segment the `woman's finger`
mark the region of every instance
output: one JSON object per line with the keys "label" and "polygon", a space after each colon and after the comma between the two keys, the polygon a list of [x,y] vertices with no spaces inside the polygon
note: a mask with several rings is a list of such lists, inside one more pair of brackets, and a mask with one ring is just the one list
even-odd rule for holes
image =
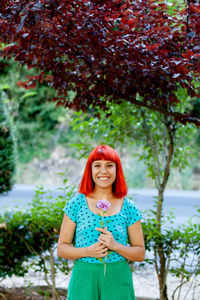
{"label": "woman's finger", "polygon": [[97,239],[100,241],[98,242],[104,243],[106,241],[101,238]]}
{"label": "woman's finger", "polygon": [[102,246],[103,249],[108,249],[107,246],[103,245]]}
{"label": "woman's finger", "polygon": [[107,226],[106,228],[95,228],[96,230],[101,232],[104,233],[104,234],[110,232],[107,230]]}

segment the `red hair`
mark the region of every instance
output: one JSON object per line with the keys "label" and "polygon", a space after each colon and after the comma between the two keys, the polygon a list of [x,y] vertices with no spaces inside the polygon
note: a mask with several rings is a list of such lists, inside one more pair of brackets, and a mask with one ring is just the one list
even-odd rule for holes
{"label": "red hair", "polygon": [[119,198],[123,197],[127,195],[127,188],[121,162],[119,157],[117,153],[114,149],[107,145],[101,145],[93,149],[93,150],[90,154],[87,161],[82,179],[80,183],[78,188],[79,192],[86,195],[86,196],[91,194],[93,190],[95,185],[93,180],[92,177],[92,170],[91,166],[94,161],[99,160],[108,160],[113,162],[116,163],[116,177],[115,182],[114,182],[112,187],[114,195],[118,198]]}

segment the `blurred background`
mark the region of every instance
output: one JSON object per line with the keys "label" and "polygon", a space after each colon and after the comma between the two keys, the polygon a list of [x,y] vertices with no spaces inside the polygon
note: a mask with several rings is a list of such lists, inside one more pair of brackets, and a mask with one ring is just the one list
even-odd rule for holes
{"label": "blurred background", "polygon": [[[61,221],[63,216],[62,209],[66,202],[77,190],[89,152],[100,143],[109,144],[117,150],[121,158],[130,194],[137,203],[145,216],[143,225],[148,253],[145,264],[134,265],[134,279],[137,299],[155,299],[159,294],[157,275],[152,266],[156,261],[153,252],[156,243],[160,248],[160,239],[162,236],[162,250],[166,260],[173,255],[172,262],[165,271],[169,273],[167,282],[170,298],[179,292],[178,297],[172,299],[199,299],[199,287],[198,283],[199,269],[199,220],[200,180],[200,129],[192,124],[184,125],[171,122],[171,134],[175,133],[173,141],[174,152],[168,167],[169,147],[170,143],[165,120],[160,114],[143,109],[138,110],[127,103],[117,105],[108,103],[108,111],[102,111],[89,107],[87,113],[74,111],[57,105],[52,100],[56,93],[44,82],[39,84],[33,89],[24,90],[18,82],[26,80],[26,76],[35,75],[35,71],[19,65],[16,61],[1,59],[0,64],[0,92],[1,152],[1,178],[0,184],[1,230],[4,234],[1,246],[1,261],[0,276],[3,280],[2,287],[48,285],[52,291],[53,299],[56,299],[56,285],[61,299],[66,293],[66,284],[69,280],[73,263],[59,261],[56,254],[56,245]],[[157,236],[155,216],[155,203],[156,199],[162,199],[165,216],[161,220],[163,230],[161,236]],[[200,98],[196,98],[195,105],[190,104],[190,110],[198,116],[200,115]],[[184,106],[188,99],[183,88],[178,92]],[[11,250],[10,255],[6,261],[7,249]],[[160,189],[162,180],[164,180],[164,190]],[[169,166],[169,177],[164,175]],[[46,188],[51,188],[51,193],[46,192]],[[43,200],[50,204],[47,208]],[[56,269],[52,268],[52,261]],[[148,287],[145,291],[142,286]],[[73,91],[70,98],[73,99]]]}
{"label": "blurred background", "polygon": [[[50,186],[61,185],[63,180],[56,173],[63,172],[67,167],[68,173],[69,183],[77,185],[81,177],[85,163],[85,159],[90,149],[103,142],[113,144],[119,153],[123,163],[124,171],[129,188],[155,188],[155,183],[148,174],[147,166],[144,159],[139,160],[139,155],[143,150],[143,144],[139,142],[142,138],[133,136],[130,129],[124,141],[120,136],[120,129],[118,131],[119,137],[113,142],[113,134],[109,135],[107,131],[98,131],[94,121],[89,123],[91,115],[83,118],[89,122],[83,122],[82,114],[78,115],[73,111],[60,106],[56,108],[56,104],[50,101],[55,95],[53,90],[44,84],[37,84],[37,88],[33,90],[26,90],[20,87],[16,83],[20,81],[26,80],[26,76],[33,75],[35,71],[27,70],[27,68],[20,66],[14,60],[8,61],[2,60],[0,67],[0,79],[1,101],[4,101],[13,129],[15,139],[16,153],[16,167],[15,182],[22,184],[42,184]],[[184,147],[188,152],[183,153],[186,159],[190,158],[184,166],[174,166],[171,172],[167,186],[167,189],[180,190],[200,190],[200,129],[192,125],[188,125],[190,131],[182,135],[181,140],[180,153]],[[119,118],[126,119],[128,116],[122,112]],[[199,113],[200,107],[200,98],[198,107],[196,104],[195,110]],[[78,127],[78,119],[81,123]],[[120,126],[120,119],[117,124]]]}

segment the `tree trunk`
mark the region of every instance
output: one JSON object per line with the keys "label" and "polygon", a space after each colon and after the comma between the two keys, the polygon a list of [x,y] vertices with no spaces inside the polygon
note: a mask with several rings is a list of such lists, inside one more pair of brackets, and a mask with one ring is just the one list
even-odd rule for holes
{"label": "tree trunk", "polygon": [[[159,187],[158,194],[157,216],[158,226],[159,231],[161,232],[161,228],[162,224],[161,222],[162,218],[162,214],[164,195],[164,191],[166,187],[169,178],[171,161],[172,161],[173,157],[174,149],[174,138],[176,130],[172,122],[165,122],[166,130],[167,130],[168,144],[168,151],[166,159],[166,163],[163,177],[162,182]],[[168,270],[166,266],[166,258],[163,249],[163,245],[161,244],[162,245],[158,245],[157,250],[159,258],[160,264],[160,270],[158,278],[159,278],[159,280],[160,300],[168,300],[167,291],[167,276]]]}
{"label": "tree trunk", "polygon": [[[157,274],[159,282],[160,300],[168,300],[167,291],[167,286],[166,282],[167,276],[166,264],[166,260],[165,255],[163,249],[163,245],[162,243],[158,245],[157,244],[156,251],[159,258],[159,264],[160,266],[158,271],[157,269]],[[160,232],[161,230],[161,221],[162,217],[163,201],[164,199],[163,194],[164,192],[162,188],[160,188],[158,192],[158,197],[157,214],[158,228]]]}
{"label": "tree trunk", "polygon": [[158,192],[158,197],[157,212],[157,217],[159,232],[161,229],[161,221],[162,217],[163,201],[163,192],[165,192],[161,189],[159,189]]}
{"label": "tree trunk", "polygon": [[162,277],[162,273],[161,275],[161,279],[159,281],[159,286],[160,296],[160,300],[168,300],[167,292],[167,288],[166,281],[164,284],[164,281]]}
{"label": "tree trunk", "polygon": [[54,259],[53,252],[51,248],[49,249],[50,253],[50,258],[51,272],[52,288],[52,298],[53,300],[57,300],[56,282],[55,281],[55,268],[54,263],[55,265]]}

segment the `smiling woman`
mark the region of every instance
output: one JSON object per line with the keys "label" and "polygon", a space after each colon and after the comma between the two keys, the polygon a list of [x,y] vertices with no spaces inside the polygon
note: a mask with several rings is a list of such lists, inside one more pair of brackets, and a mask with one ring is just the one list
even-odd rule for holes
{"label": "smiling woman", "polygon": [[[140,220],[142,216],[135,203],[127,198],[127,188],[120,159],[116,151],[107,145],[100,145],[91,152],[88,158],[82,180],[79,186],[79,194],[73,198],[69,200],[64,209],[65,212],[59,238],[57,252],[58,256],[68,259],[73,259],[75,262],[68,290],[68,300],[118,300],[122,299],[131,300],[135,299],[131,270],[126,260],[137,261],[143,261],[145,254],[143,235]],[[98,204],[100,199],[110,204],[101,216]],[[105,218],[105,223],[107,227],[102,228],[102,217]],[[75,247],[71,246],[72,241],[75,236]],[[104,265],[102,262],[106,263],[106,274],[104,271]],[[127,240],[129,240],[130,245],[127,245]],[[123,278],[119,275],[123,273]]]}

